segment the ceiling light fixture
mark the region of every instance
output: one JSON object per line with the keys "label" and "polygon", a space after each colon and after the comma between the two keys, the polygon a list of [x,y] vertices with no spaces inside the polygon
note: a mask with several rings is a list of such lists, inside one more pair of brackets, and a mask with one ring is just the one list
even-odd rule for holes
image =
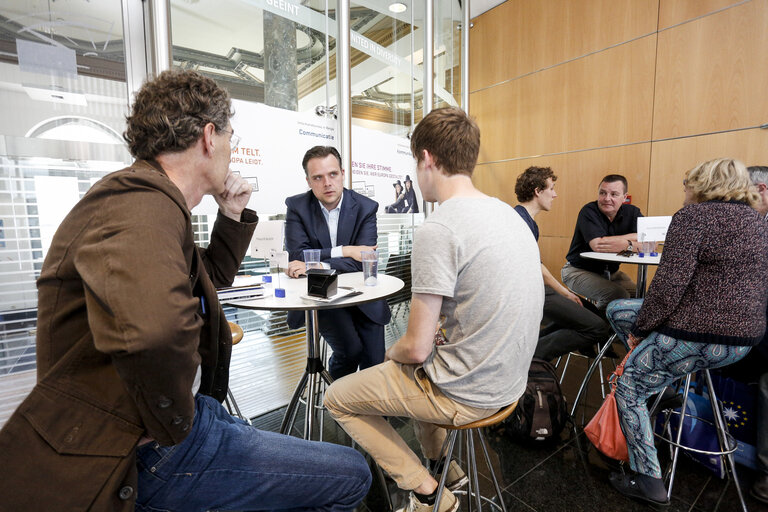
{"label": "ceiling light fixture", "polygon": [[404,3],[398,2],[389,5],[388,9],[392,12],[397,14],[400,13],[407,11],[407,7]]}

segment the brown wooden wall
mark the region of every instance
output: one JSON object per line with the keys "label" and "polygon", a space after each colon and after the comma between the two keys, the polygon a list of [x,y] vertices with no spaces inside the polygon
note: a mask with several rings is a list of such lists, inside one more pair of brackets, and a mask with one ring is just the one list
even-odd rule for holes
{"label": "brown wooden wall", "polygon": [[470,113],[480,125],[482,146],[474,180],[479,189],[515,205],[514,184],[518,175],[530,165],[551,166],[558,176],[554,209],[536,217],[541,231],[540,246],[544,262],[557,277],[567,254],[578,210],[587,202],[595,199],[600,177],[615,172],[626,175],[632,200],[647,215],[672,215],[683,203],[682,178],[685,171],[701,161],[722,156],[736,157],[748,164],[768,164],[768,130],[758,128],[768,121],[768,0],[509,0],[475,19],[470,34]]}

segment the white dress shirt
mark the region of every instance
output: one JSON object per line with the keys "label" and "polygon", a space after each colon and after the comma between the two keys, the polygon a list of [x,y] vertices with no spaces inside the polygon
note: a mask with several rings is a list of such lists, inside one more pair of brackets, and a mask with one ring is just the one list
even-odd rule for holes
{"label": "white dress shirt", "polygon": [[[328,227],[332,246],[331,253],[331,258],[338,258],[343,257],[343,253],[342,246],[337,245],[337,238],[338,224],[343,198],[343,191],[339,201],[339,202],[335,208],[331,210],[327,210],[323,204],[318,201],[320,203],[321,211],[324,217]],[[331,267],[325,263],[322,265],[327,268]]]}

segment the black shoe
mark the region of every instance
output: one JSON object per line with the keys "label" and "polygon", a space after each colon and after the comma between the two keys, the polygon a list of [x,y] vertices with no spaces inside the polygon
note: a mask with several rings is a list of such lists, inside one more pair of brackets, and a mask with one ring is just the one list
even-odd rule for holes
{"label": "black shoe", "polygon": [[762,475],[757,478],[752,487],[750,492],[751,496],[758,500],[764,503],[768,504],[768,474],[763,473]]}
{"label": "black shoe", "polygon": [[628,497],[661,506],[665,506],[669,505],[669,501],[666,495],[666,491],[662,480],[653,478],[641,474],[633,475],[613,472],[609,477],[610,482],[613,487],[622,494]]}

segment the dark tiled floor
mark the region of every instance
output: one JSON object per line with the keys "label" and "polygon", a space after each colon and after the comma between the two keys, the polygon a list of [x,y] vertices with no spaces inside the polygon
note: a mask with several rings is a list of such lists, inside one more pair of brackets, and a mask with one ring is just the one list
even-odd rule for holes
{"label": "dark tiled floor", "polygon": [[[582,511],[619,512],[645,511],[651,508],[625,498],[613,490],[608,482],[608,474],[619,467],[615,462],[605,459],[591,446],[581,430],[569,429],[562,434],[559,444],[545,446],[520,444],[509,440],[504,431],[487,433],[491,458],[508,510],[526,512],[578,512]],[[740,511],[740,506],[734,485],[727,480],[720,480],[714,474],[686,457],[681,455],[670,506],[663,509],[671,512],[694,511]],[[360,512],[384,512],[388,509],[382,485],[374,478],[371,491],[359,508]],[[571,401],[586,367],[586,362],[576,360],[568,371],[563,386],[566,395]],[[754,477],[753,472],[741,466],[736,466],[750,512],[768,511],[768,507],[747,496]],[[351,439],[327,416],[323,425],[324,440],[349,444]],[[478,466],[481,474],[480,487],[484,496],[494,497],[493,487],[481,453],[476,445]],[[254,419],[257,427],[278,431],[284,408]],[[409,422],[398,417],[390,420],[408,443],[418,452],[418,446]],[[584,416],[589,419],[602,401],[597,384],[588,392]],[[388,480],[387,488],[396,509],[405,506],[407,495]],[[294,433],[298,436],[303,421],[301,412]],[[460,510],[468,510],[464,502]],[[581,414],[576,413],[579,424]],[[662,467],[667,463],[663,456]]]}

